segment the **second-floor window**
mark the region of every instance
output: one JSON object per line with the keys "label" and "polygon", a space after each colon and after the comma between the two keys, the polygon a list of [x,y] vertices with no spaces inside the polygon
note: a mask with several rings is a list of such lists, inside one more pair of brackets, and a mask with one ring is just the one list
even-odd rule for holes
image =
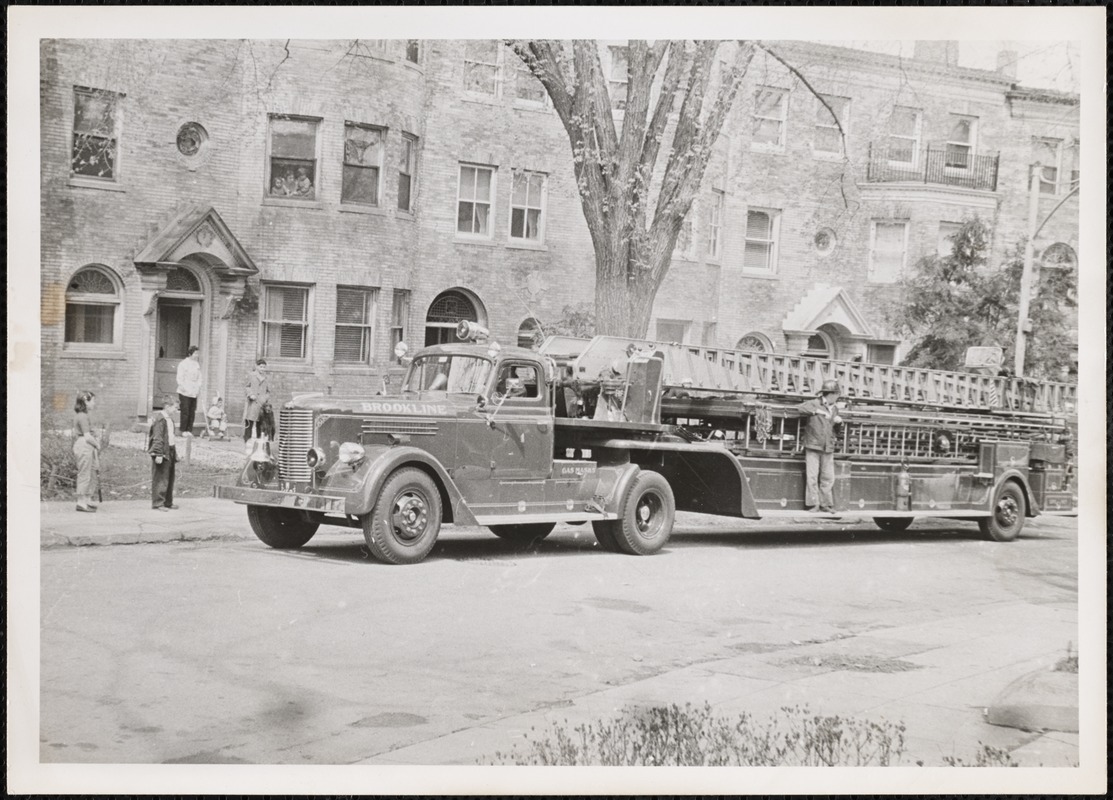
{"label": "second-floor window", "polygon": [[344,153],[341,202],[375,206],[380,205],[380,195],[383,131],[377,127],[345,122]]}
{"label": "second-floor window", "polygon": [[519,170],[513,172],[513,185],[511,199],[510,236],[511,240],[526,241],[540,244],[543,240],[543,216],[545,197],[546,175],[542,173]]}
{"label": "second-floor window", "polygon": [[346,287],[338,286],[337,291],[334,348],[334,360],[339,363],[356,364],[369,364],[373,351],[374,312],[378,290],[373,288]]}
{"label": "second-floor window", "polygon": [[1059,194],[1062,175],[1063,141],[1058,139],[1038,138],[1033,141],[1033,163],[1039,163],[1041,169],[1040,192],[1047,194]]}
{"label": "second-floor window", "polygon": [[469,236],[491,238],[491,209],[494,193],[494,168],[467,164],[460,166],[458,197],[457,233]]}
{"label": "second-floor window", "polygon": [[842,155],[844,151],[844,134],[848,132],[850,102],[850,98],[827,95],[823,95],[823,99],[829,108],[824,106],[817,98],[816,103],[817,108],[813,149],[816,153],[832,155]]}
{"label": "second-floor window", "polygon": [[889,118],[888,131],[888,160],[893,163],[907,165],[916,165],[920,146],[921,114],[919,109],[903,106],[895,106]]}
{"label": "second-floor window", "polygon": [[497,92],[498,58],[498,43],[492,40],[475,40],[465,42],[463,70],[464,89],[473,93],[495,96]]}
{"label": "second-floor window", "polygon": [[949,129],[946,144],[946,156],[945,161],[946,167],[956,169],[967,169],[972,166],[976,140],[977,118],[963,115],[951,114],[948,121]]}
{"label": "second-floor window", "polygon": [[694,222],[695,208],[693,203],[693,206],[683,220],[674,246],[673,256],[688,259],[694,258],[694,232],[695,226]]}
{"label": "second-floor window", "polygon": [[608,90],[611,98],[612,108],[619,110],[625,109],[627,100],[628,83],[629,79],[628,70],[628,50],[626,46],[610,46],[608,50],[610,58],[610,66],[608,74]]}
{"label": "second-floor window", "polygon": [[269,358],[306,359],[308,352],[307,346],[309,322],[309,286],[299,286],[268,284],[263,287],[264,294],[262,320],[262,356]]}
{"label": "second-floor window", "polygon": [[724,201],[724,192],[715,189],[711,195],[711,201],[709,206],[707,240],[707,255],[709,259],[716,260],[721,256],[722,220]]}
{"label": "second-floor window", "polygon": [[547,92],[541,83],[524,63],[516,56],[512,56],[515,63],[514,78],[514,99],[521,101],[542,106],[546,105],[549,100]]}
{"label": "second-floor window", "polygon": [[308,200],[316,200],[317,182],[317,133],[319,120],[306,118],[273,115],[270,119],[269,162],[267,182],[268,196]]}
{"label": "second-floor window", "polygon": [[409,212],[413,210],[414,185],[416,173],[417,143],[417,138],[409,134],[403,133],[400,141],[397,205],[399,210]]}
{"label": "second-floor window", "polygon": [[785,142],[785,123],[787,115],[788,94],[785,90],[768,87],[761,87],[756,91],[753,118],[753,145],[764,148],[783,149]]}
{"label": "second-floor window", "polygon": [[74,115],[71,157],[71,173],[76,176],[95,178],[107,181],[117,181],[119,104],[120,96],[114,93],[100,90],[74,88]]}
{"label": "second-floor window", "polygon": [[890,283],[897,281],[901,277],[904,268],[908,234],[908,222],[873,221],[871,225],[871,240],[869,266],[869,280],[873,282]]}
{"label": "second-floor window", "polygon": [[775,270],[777,253],[777,239],[779,227],[779,212],[771,209],[749,209],[747,216],[747,224],[743,265],[743,271],[757,273],[770,273]]}
{"label": "second-floor window", "polygon": [[942,258],[951,257],[955,242],[955,237],[962,228],[962,224],[957,222],[940,221],[939,225],[939,229],[937,241],[937,255]]}

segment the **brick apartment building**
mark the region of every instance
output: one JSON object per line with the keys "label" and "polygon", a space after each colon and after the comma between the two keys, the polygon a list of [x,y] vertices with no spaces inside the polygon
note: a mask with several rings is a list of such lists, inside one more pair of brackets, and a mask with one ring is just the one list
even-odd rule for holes
{"label": "brick apartment building", "polygon": [[[97,391],[102,416],[117,423],[144,419],[175,386],[174,371],[190,343],[200,346],[204,399],[224,395],[233,421],[242,413],[244,375],[257,357],[266,356],[276,400],[304,391],[355,393],[377,391],[399,339],[415,346],[448,340],[458,319],[476,319],[506,343],[593,301],[594,259],[574,181],[567,138],[538,83],[495,41],[160,41],[50,40],[41,50],[43,402],[63,411],[79,387]],[[776,45],[838,113],[845,141],[813,95],[784,66],[760,55],[752,63],[658,298],[649,335],[670,341],[892,362],[901,356],[889,315],[899,302],[898,278],[921,256],[944,247],[954,227],[976,212],[996,227],[990,263],[996,266],[1027,230],[1029,165],[1043,164],[1042,217],[1063,202],[1036,241],[1043,262],[1077,267],[1078,199],[1065,198],[1077,177],[1078,97],[1017,86],[1004,52],[998,72],[957,67],[953,44],[922,42],[912,60],[817,44],[784,42]],[[616,99],[626,76],[621,43],[600,45]]]}

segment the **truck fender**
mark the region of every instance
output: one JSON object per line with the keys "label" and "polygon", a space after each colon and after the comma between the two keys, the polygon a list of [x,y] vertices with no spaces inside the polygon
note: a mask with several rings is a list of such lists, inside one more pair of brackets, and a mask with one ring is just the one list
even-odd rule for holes
{"label": "truck fender", "polygon": [[1009,480],[1014,481],[1020,486],[1025,502],[1026,509],[1025,516],[1030,517],[1035,517],[1039,515],[1039,510],[1033,499],[1026,475],[1015,468],[1003,471],[995,483],[993,491],[990,496],[990,504],[988,509],[992,514],[993,508],[993,503],[1002,485]]}
{"label": "truck fender", "polygon": [[402,467],[415,467],[429,474],[441,493],[443,521],[463,525],[478,525],[463,496],[443,465],[426,451],[408,446],[367,447],[367,457],[369,468],[363,477],[361,490],[348,495],[345,511],[349,515],[360,516],[369,513],[374,506],[383,485],[392,473]]}
{"label": "truck fender", "polygon": [[621,469],[621,473],[616,482],[613,490],[607,500],[605,511],[621,516],[622,512],[621,504],[629,488],[642,469],[634,463],[629,463],[615,469]]}

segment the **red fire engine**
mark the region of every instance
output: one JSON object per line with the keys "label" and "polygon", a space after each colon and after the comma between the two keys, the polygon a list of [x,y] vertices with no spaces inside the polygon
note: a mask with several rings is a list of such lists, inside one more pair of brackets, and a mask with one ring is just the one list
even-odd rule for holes
{"label": "red fire engine", "polygon": [[[537,351],[484,343],[485,331],[471,323],[460,324],[460,343],[424,348],[410,362],[399,395],[349,398],[315,395],[296,397],[280,411],[277,444],[256,448],[234,486],[216,486],[213,495],[244,504],[255,535],[274,548],[300,547],[324,524],[361,528],[372,555],[388,563],[415,563],[430,553],[442,524],[481,525],[507,540],[534,541],[548,535],[558,523],[591,523],[600,545],[610,550],[642,555],[659,551],[670,538],[676,510],[754,519],[783,516],[874,520],[885,531],[903,531],[919,516],[976,521],[986,537],[1002,542],[1018,538],[1027,516],[1077,513],[1074,477],[1074,385],[687,346],[603,336],[588,340],[552,337]],[[843,390],[833,514],[804,512],[804,464],[799,403],[812,397],[825,380],[838,380]]]}

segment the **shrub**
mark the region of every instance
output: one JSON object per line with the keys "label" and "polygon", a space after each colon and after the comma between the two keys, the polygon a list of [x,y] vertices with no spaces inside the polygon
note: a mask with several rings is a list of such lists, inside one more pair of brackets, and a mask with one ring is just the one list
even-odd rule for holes
{"label": "shrub", "polygon": [[998,748],[979,742],[981,749],[977,752],[973,763],[967,763],[963,759],[950,756],[943,757],[944,765],[949,766],[964,767],[968,766],[981,767],[1019,767],[1018,763],[1013,760],[1010,753],[1002,748]]}
{"label": "shrub", "polygon": [[60,430],[60,416],[51,407],[48,401],[42,400],[40,406],[41,433],[40,440],[40,489],[45,497],[54,493],[71,491],[76,484],[77,466],[72,450],[74,438]]}
{"label": "shrub", "polygon": [[904,725],[811,714],[806,707],[784,707],[778,714],[761,723],[744,712],[734,720],[713,714],[709,703],[699,707],[674,705],[644,709],[625,709],[617,719],[581,725],[570,731],[565,726],[554,724],[546,735],[526,743],[524,752],[515,747],[508,753],[496,752],[492,763],[520,765],[613,766],[887,766],[898,762],[904,750]]}

